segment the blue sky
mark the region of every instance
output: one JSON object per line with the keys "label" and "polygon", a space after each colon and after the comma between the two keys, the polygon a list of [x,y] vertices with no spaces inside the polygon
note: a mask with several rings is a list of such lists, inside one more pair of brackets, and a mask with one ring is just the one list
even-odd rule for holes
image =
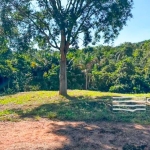
{"label": "blue sky", "polygon": [[[133,42],[131,43],[139,42],[141,41],[150,39],[150,0],[134,0],[134,5],[132,10],[133,18],[132,18],[127,22],[127,26],[124,26],[123,30],[120,33],[118,37],[119,38],[116,38],[114,42],[114,46],[120,45],[121,43],[128,42]],[[67,1],[66,0],[62,0],[62,3],[65,5]],[[104,42],[100,43],[103,44],[103,43]]]}
{"label": "blue sky", "polygon": [[150,0],[134,0],[134,5],[132,10],[133,18],[131,18],[127,23],[127,27],[126,25],[122,31],[121,31],[119,36],[118,37],[114,42],[114,44],[115,46],[125,42],[134,42],[132,43],[139,42],[145,40],[146,40],[150,39]]}

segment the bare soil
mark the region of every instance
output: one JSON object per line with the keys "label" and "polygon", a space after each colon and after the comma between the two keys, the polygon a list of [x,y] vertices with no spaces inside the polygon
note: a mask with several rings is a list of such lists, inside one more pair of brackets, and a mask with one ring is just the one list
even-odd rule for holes
{"label": "bare soil", "polygon": [[42,119],[38,121],[28,120],[30,121],[12,122],[0,122],[0,150],[150,150],[150,125],[145,125],[131,124],[123,123],[101,122],[80,122],[58,121],[53,121],[45,119]]}

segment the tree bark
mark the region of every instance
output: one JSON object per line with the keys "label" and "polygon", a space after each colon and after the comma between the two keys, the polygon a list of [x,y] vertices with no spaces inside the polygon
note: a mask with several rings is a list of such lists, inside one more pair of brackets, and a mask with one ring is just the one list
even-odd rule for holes
{"label": "tree bark", "polygon": [[65,95],[63,96],[67,95],[67,77],[66,62],[66,54],[64,58],[61,53],[60,67],[60,73],[59,77],[60,83],[59,94],[61,95]]}
{"label": "tree bark", "polygon": [[60,81],[59,94],[65,96],[67,95],[67,66],[66,64],[67,60],[66,58],[67,52],[69,48],[69,44],[70,43],[66,42],[66,39],[64,31],[61,31],[61,38],[60,53],[61,57],[60,62],[60,72],[59,79]]}

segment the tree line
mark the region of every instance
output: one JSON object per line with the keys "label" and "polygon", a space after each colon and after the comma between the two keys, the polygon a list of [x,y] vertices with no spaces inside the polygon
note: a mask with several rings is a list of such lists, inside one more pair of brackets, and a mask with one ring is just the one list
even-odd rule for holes
{"label": "tree line", "polygon": [[[67,75],[68,89],[81,89],[111,92],[124,93],[145,93],[150,92],[150,40],[137,43],[125,43],[121,45],[116,47],[99,45],[100,46],[91,47],[89,46],[82,49],[70,48],[67,57]],[[60,55],[59,51],[54,50],[50,49],[44,49],[38,50],[34,47],[29,47],[28,50],[22,51],[14,51],[8,48],[3,41],[1,45],[0,58],[0,93],[11,93],[27,91],[44,90],[59,90],[59,78],[60,64],[59,66]]]}

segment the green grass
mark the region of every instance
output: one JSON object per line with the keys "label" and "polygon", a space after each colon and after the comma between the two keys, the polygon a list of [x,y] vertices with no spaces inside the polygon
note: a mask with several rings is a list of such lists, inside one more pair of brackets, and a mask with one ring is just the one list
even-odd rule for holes
{"label": "green grass", "polygon": [[33,119],[38,120],[41,118],[47,118],[55,120],[60,120],[83,121],[102,121],[125,122],[129,122],[145,124],[150,124],[150,106],[147,106],[147,112],[137,113],[138,112],[132,113],[125,112],[123,113],[116,113],[112,112],[111,101],[112,96],[131,96],[146,97],[150,97],[150,94],[122,94],[102,92],[91,91],[77,90],[68,90],[68,97],[58,96],[58,92],[52,91],[46,91],[26,92],[0,97],[0,121],[18,121],[24,119]]}

